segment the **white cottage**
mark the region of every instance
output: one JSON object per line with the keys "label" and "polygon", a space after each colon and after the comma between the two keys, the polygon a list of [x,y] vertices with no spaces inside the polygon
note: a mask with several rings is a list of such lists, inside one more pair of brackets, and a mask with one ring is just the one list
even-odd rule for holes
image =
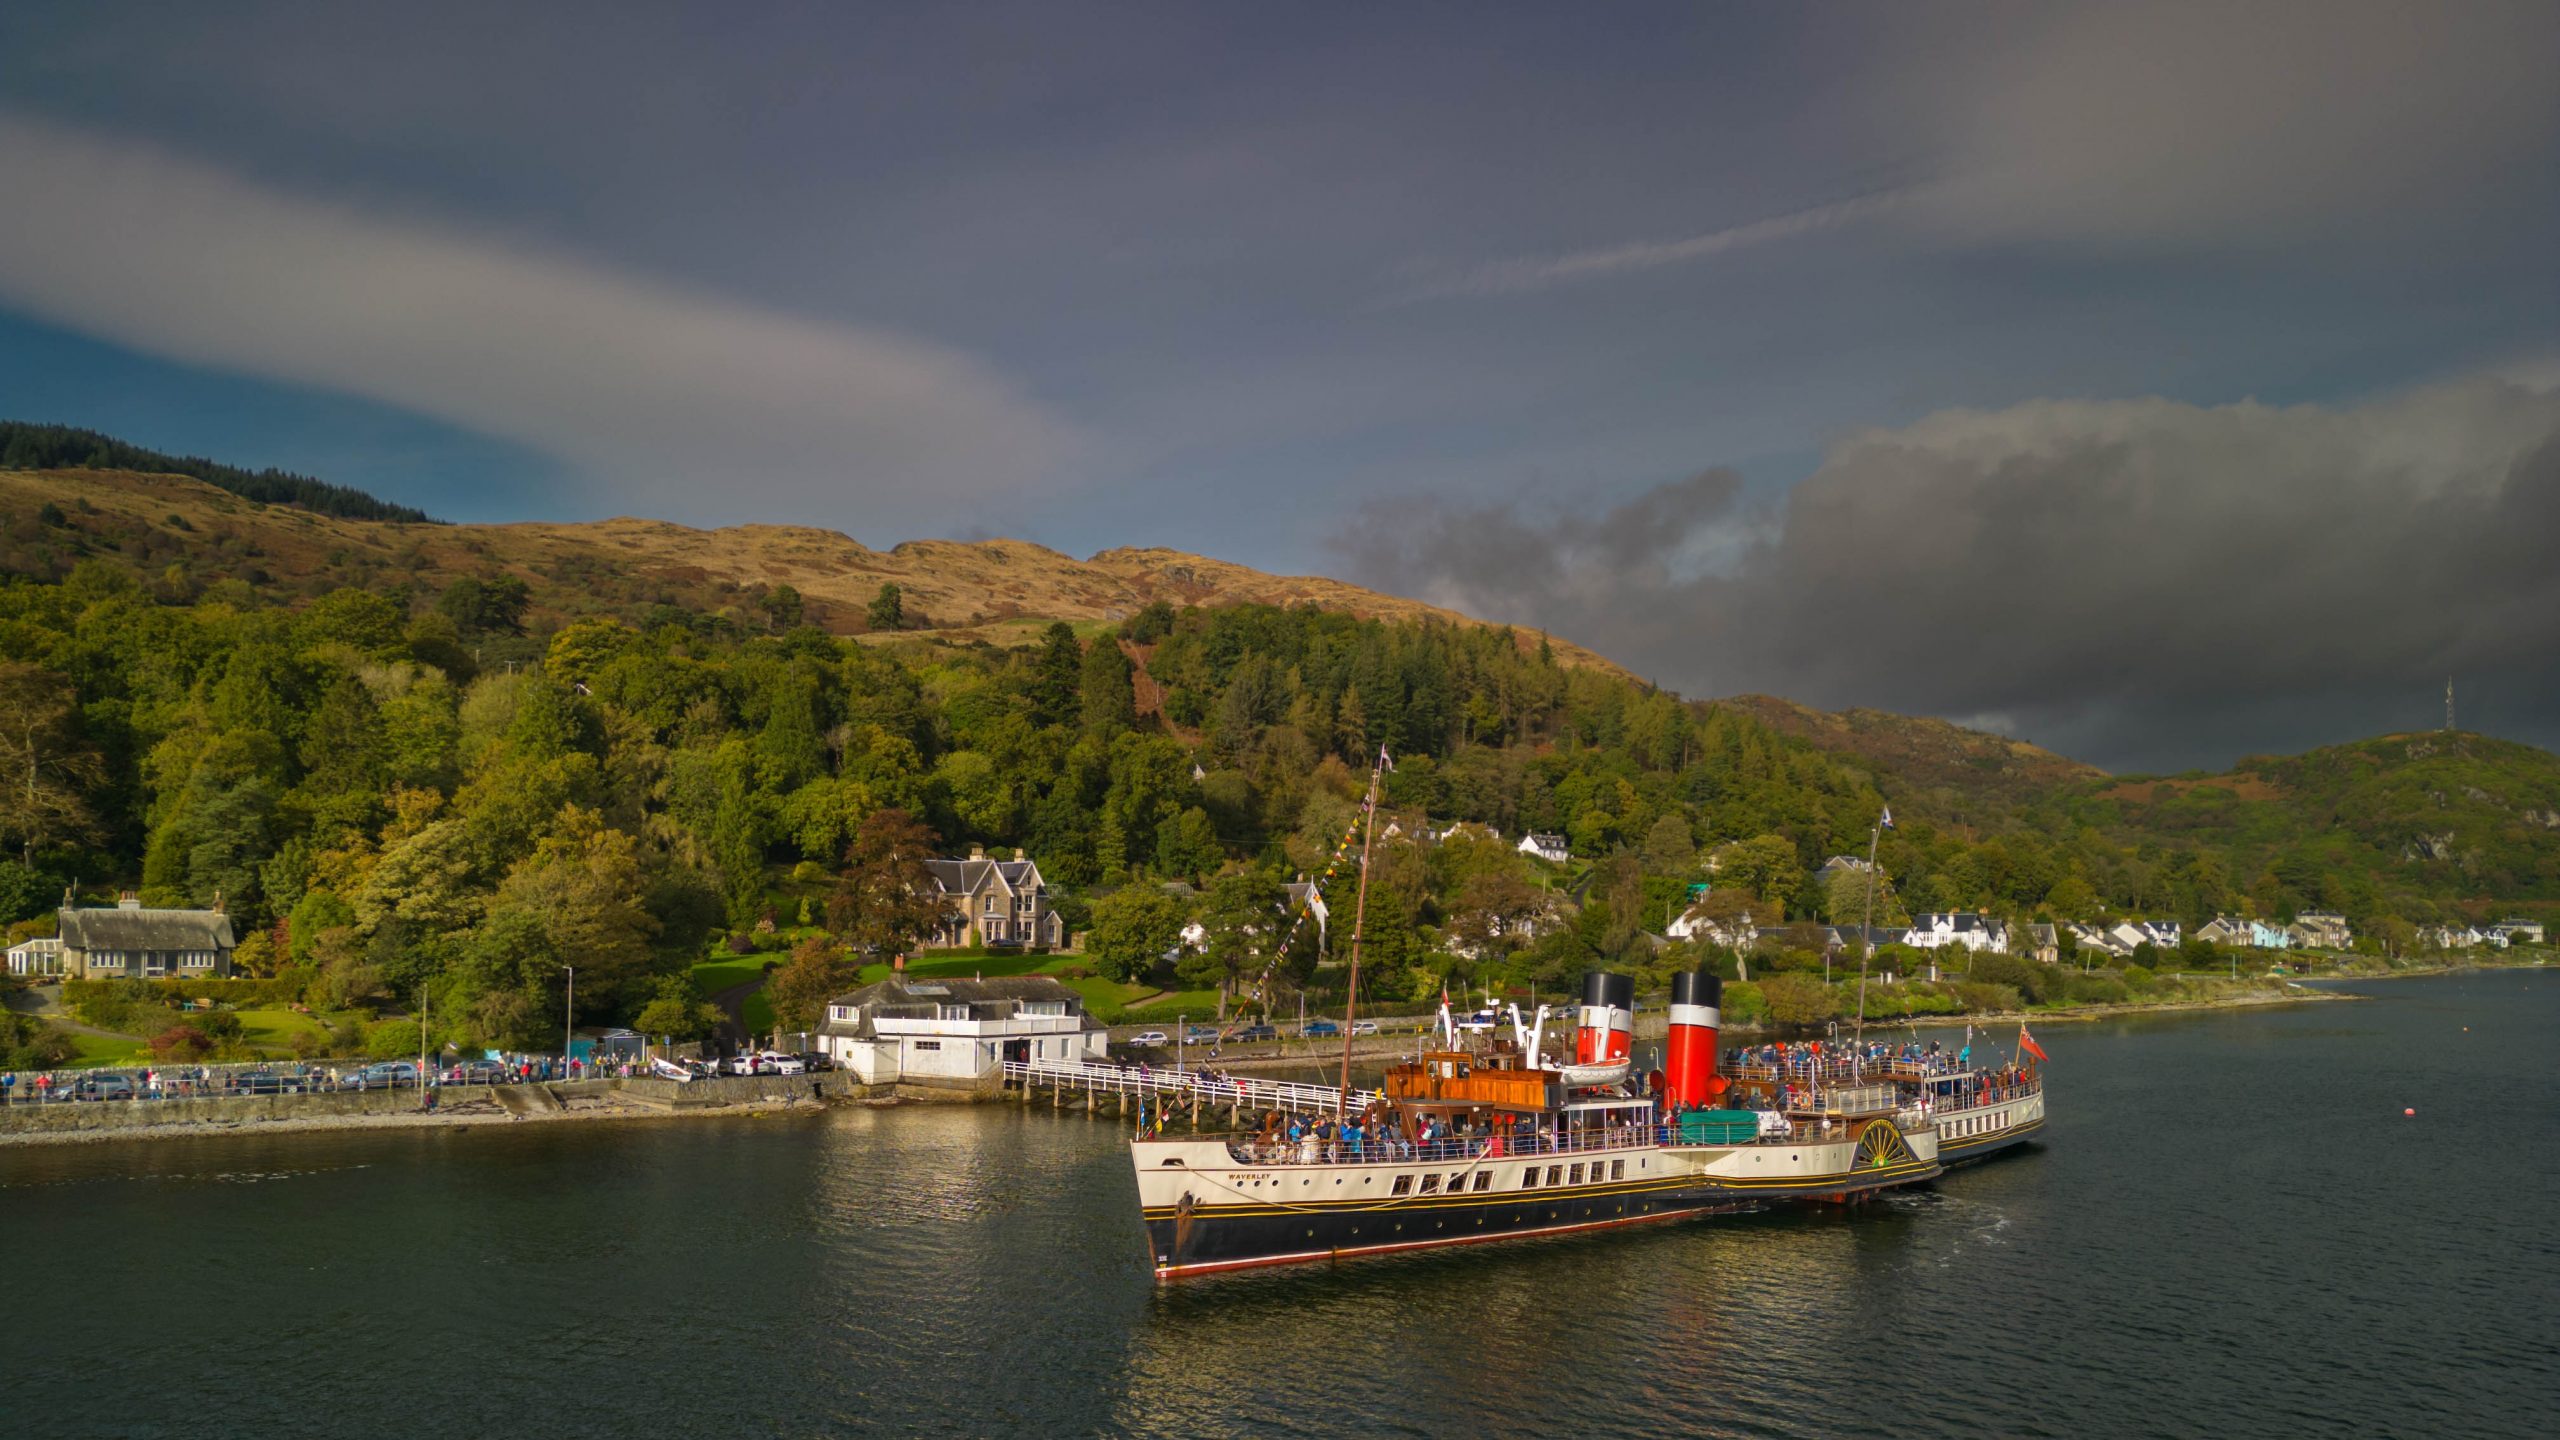
{"label": "white cottage", "polygon": [[991,1076],[1005,1060],[1098,1061],[1105,1057],[1108,1031],[1084,1010],[1080,995],[1053,977],[1036,975],[969,980],[895,977],[831,999],[820,1035],[820,1049],[865,1083],[914,1083],[969,1087]]}
{"label": "white cottage", "polygon": [[1571,857],[1567,839],[1563,834],[1534,832],[1524,836],[1516,848],[1519,852],[1559,865],[1568,863]]}

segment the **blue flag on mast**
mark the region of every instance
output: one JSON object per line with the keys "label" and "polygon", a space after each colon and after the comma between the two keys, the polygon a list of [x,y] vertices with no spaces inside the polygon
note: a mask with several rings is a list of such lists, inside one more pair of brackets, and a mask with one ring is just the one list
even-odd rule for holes
{"label": "blue flag on mast", "polygon": [[1881,828],[1895,828],[1889,805],[1886,805],[1882,812],[1879,823]]}

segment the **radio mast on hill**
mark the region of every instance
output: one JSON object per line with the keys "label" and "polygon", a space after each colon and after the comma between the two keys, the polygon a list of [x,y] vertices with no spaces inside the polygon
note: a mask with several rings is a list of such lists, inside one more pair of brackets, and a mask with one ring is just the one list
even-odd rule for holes
{"label": "radio mast on hill", "polygon": [[2454,689],[2452,677],[2449,673],[2445,690],[2445,717],[2444,730],[2449,733],[2455,731],[2455,710]]}

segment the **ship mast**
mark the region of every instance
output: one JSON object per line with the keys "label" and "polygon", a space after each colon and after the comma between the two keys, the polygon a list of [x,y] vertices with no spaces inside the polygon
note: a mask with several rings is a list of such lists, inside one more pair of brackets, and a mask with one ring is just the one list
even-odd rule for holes
{"label": "ship mast", "polygon": [[1337,1099],[1337,1121],[1346,1114],[1351,1069],[1358,982],[1365,918],[1365,903],[1381,778],[1386,762],[1386,751],[1382,745],[1363,804],[1364,824],[1344,1024],[1344,1051],[1340,1086]]}
{"label": "ship mast", "polygon": [[1890,820],[1890,811],[1888,806],[1871,829],[1871,842],[1866,875],[1866,898],[1862,927],[1862,945],[1856,1018],[1853,1032],[1858,1056],[1862,1064],[1864,1011],[1868,974],[1874,953],[1873,926],[1874,901],[1877,873],[1877,859],[1881,830]]}

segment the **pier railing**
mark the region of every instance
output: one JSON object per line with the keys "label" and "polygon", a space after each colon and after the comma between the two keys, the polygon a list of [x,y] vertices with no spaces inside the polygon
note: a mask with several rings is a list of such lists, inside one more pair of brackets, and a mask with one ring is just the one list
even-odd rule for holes
{"label": "pier railing", "polygon": [[1111,1095],[1153,1095],[1185,1100],[1196,1098],[1205,1105],[1242,1107],[1259,1112],[1275,1109],[1296,1113],[1332,1113],[1340,1107],[1356,1113],[1382,1098],[1380,1091],[1355,1088],[1349,1092],[1347,1107],[1340,1087],[1209,1074],[1191,1070],[1053,1060],[1004,1061],[1003,1070],[1006,1082],[1053,1087],[1076,1093]]}

